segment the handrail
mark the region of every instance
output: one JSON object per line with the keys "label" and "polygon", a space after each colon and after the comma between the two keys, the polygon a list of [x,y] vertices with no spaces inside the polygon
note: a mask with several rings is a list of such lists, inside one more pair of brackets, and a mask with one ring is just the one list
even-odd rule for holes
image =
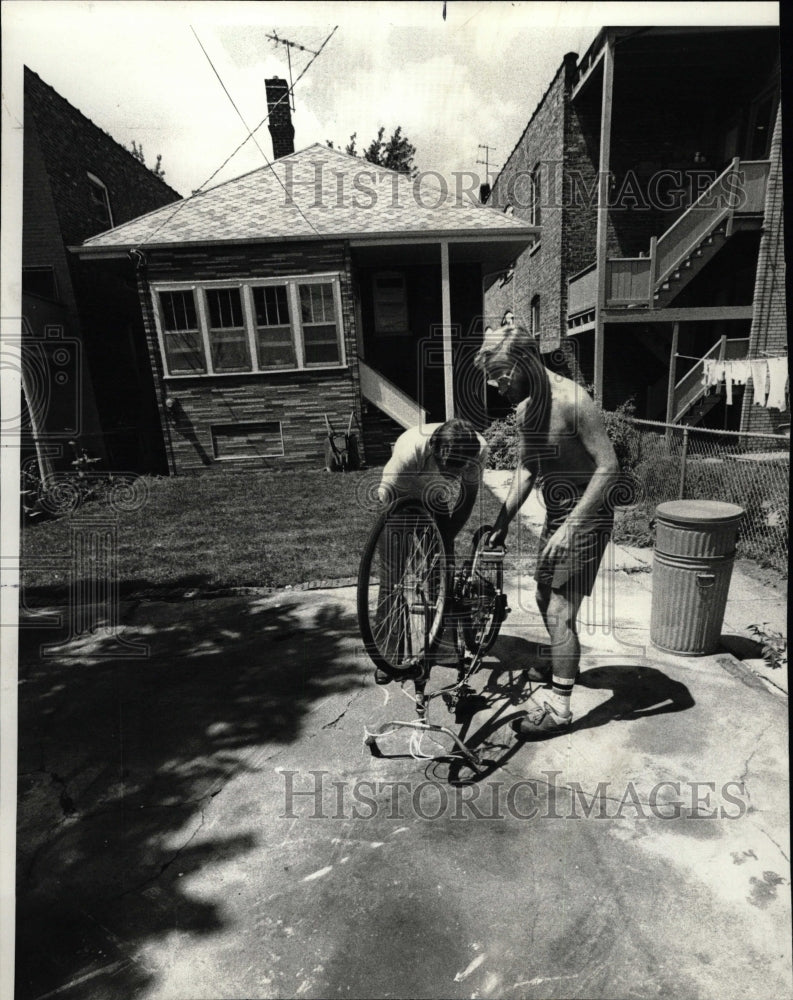
{"label": "handrail", "polygon": [[722,347],[722,340],[720,339],[702,356],[697,361],[678,381],[675,386],[676,390],[690,375],[693,370],[700,366],[704,366],[704,361],[709,359],[712,354],[719,351]]}
{"label": "handrail", "polygon": [[730,174],[735,170],[736,166],[740,161],[738,157],[735,157],[720,175],[719,174],[704,192],[686,209],[658,239],[659,244],[670,236],[689,214],[696,209],[700,202],[704,200],[706,196],[710,194],[716,185],[726,178]]}
{"label": "handrail", "polygon": [[[719,360],[740,360],[741,355],[729,357],[729,345],[744,344],[744,349],[748,349],[749,338],[731,338],[721,337],[676,383],[674,389],[674,402],[676,409],[672,422],[677,423],[705,392],[707,387],[701,384],[700,379],[704,369],[704,363],[714,355],[718,355]],[[683,390],[679,391],[685,382],[690,383]]]}
{"label": "handrail", "polygon": [[568,285],[578,279],[582,277],[589,272],[596,268],[597,264],[597,259],[590,264],[583,268],[578,272],[568,277]]}
{"label": "handrail", "polygon": [[361,393],[363,397],[377,406],[397,423],[406,428],[427,423],[427,412],[420,404],[379,372],[372,368],[359,357],[358,362]]}

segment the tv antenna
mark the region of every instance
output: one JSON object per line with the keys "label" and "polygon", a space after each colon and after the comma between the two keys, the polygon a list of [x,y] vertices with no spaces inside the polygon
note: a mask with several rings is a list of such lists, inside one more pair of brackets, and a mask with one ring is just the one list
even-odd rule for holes
{"label": "tv antenna", "polygon": [[495,151],[497,147],[491,147],[485,144],[478,144],[478,149],[485,151],[484,160],[480,159],[475,160],[477,164],[485,165],[486,169],[486,180],[489,184],[489,153]]}
{"label": "tv antenna", "polygon": [[291,62],[291,49],[296,49],[300,51],[307,52],[314,56],[318,56],[318,52],[300,44],[285,38],[279,37],[274,29],[272,33],[265,36],[274,43],[282,45],[286,48],[288,62],[289,76],[289,102],[291,111],[295,111]]}

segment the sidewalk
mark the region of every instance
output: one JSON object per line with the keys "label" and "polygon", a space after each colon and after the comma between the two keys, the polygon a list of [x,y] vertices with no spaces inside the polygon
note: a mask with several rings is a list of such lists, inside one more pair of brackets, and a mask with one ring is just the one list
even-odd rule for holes
{"label": "sidewalk", "polygon": [[[722,631],[723,652],[734,656],[739,662],[739,667],[761,678],[770,689],[782,694],[788,694],[788,667],[774,668],[765,661],[748,625],[765,623],[787,637],[787,589],[782,590],[761,581],[753,574],[751,564],[737,560],[733,567]],[[632,575],[646,574],[646,578],[634,582],[642,592],[640,617],[638,606],[633,619],[637,624],[644,622],[649,635],[650,605],[652,578],[653,550],[612,543],[604,555],[602,569]],[[545,518],[545,508],[534,490],[520,512],[521,521],[539,538]],[[507,471],[487,470],[484,482],[499,499],[504,500],[513,474]],[[598,602],[594,594],[588,605]]]}

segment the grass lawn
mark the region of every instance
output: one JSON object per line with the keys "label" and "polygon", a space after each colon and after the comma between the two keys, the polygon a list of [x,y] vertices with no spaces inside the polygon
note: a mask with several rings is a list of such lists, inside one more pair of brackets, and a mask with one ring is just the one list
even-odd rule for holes
{"label": "grass lawn", "polygon": [[[343,475],[309,471],[275,473],[267,471],[209,473],[200,477],[147,478],[148,498],[139,511],[121,513],[95,503],[59,519],[26,525],[21,536],[23,581],[26,601],[59,600],[66,598],[72,527],[89,517],[117,528],[117,575],[122,595],[130,596],[157,589],[223,589],[233,587],[275,587],[356,576],[361,551],[377,513],[370,498],[381,477],[379,468]],[[501,503],[484,487],[477,507],[458,541],[458,553],[468,551],[471,534],[482,522],[493,523]]]}

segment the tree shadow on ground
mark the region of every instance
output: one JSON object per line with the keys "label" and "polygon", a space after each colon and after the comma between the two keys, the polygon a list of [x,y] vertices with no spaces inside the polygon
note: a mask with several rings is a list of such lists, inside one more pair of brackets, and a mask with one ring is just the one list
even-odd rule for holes
{"label": "tree shadow on ground", "polygon": [[174,933],[208,934],[223,927],[221,904],[188,896],[181,888],[180,877],[253,849],[257,839],[247,832],[189,843],[203,823],[203,809],[234,775],[260,769],[268,758],[300,737],[307,712],[318,699],[361,687],[366,677],[353,648],[354,617],[329,598],[313,594],[264,598],[141,604],[128,614],[123,634],[128,650],[148,644],[148,656],[131,659],[115,636],[99,631],[41,653],[57,637],[53,629],[20,629],[18,842],[16,996],[30,999],[73,983],[64,996],[133,996],[153,981],[154,973],[133,960],[142,944]]}

